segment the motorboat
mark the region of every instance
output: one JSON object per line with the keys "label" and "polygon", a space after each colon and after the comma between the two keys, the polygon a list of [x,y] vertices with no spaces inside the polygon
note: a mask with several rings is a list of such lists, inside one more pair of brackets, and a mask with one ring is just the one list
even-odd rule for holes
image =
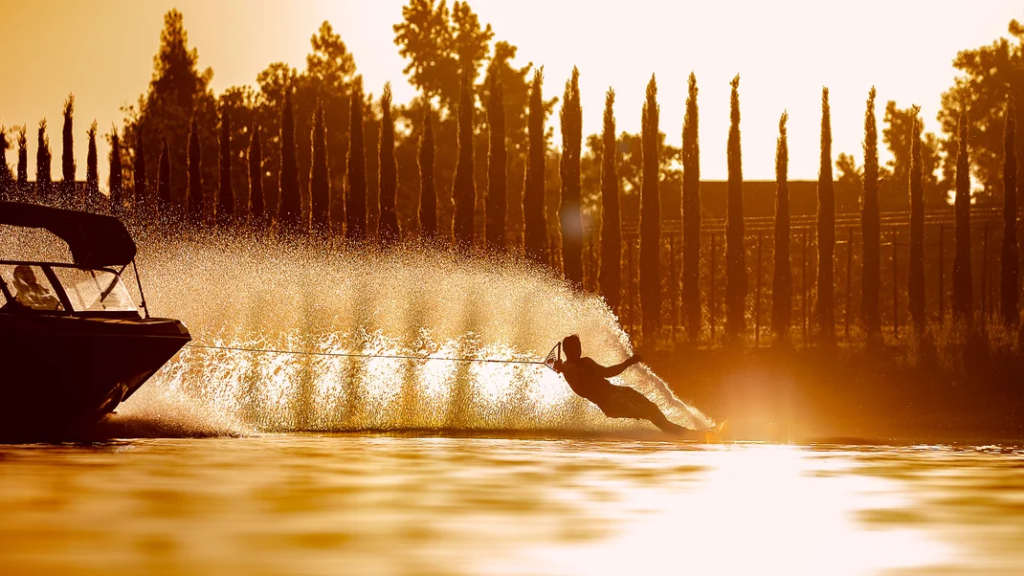
{"label": "motorboat", "polygon": [[[15,202],[0,202],[0,226],[8,226],[45,229],[67,243],[72,259],[71,263],[0,260],[0,438],[24,438],[62,435],[87,430],[127,400],[191,339],[188,329],[180,320],[150,317],[135,259],[137,246],[124,224],[114,217]],[[137,306],[122,278],[131,265],[141,304]]]}

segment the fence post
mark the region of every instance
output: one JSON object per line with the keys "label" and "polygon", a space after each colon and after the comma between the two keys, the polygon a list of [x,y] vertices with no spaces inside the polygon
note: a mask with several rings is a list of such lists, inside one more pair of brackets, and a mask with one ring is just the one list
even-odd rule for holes
{"label": "fence post", "polygon": [[714,345],[715,339],[716,303],[715,295],[716,287],[715,269],[716,263],[716,242],[717,234],[713,232],[711,236],[710,280],[709,314],[710,328],[710,339],[711,345]]}
{"label": "fence post", "polygon": [[808,324],[807,285],[807,258],[808,236],[807,231],[805,228],[802,233],[801,289],[802,293],[801,301],[802,311],[802,328],[804,344],[806,347],[808,340]]}
{"label": "fence post", "polygon": [[899,325],[898,302],[898,256],[897,247],[898,231],[893,229],[892,236],[892,261],[893,275],[892,280],[893,302],[893,332],[894,338],[899,339]]}
{"label": "fence post", "polygon": [[852,264],[853,242],[854,239],[853,232],[852,226],[848,231],[846,275],[845,310],[844,325],[845,338],[849,343],[850,314],[850,305],[851,299],[850,295],[851,289],[851,274]]}
{"label": "fence post", "polygon": [[944,247],[945,223],[939,225],[939,246],[938,255],[939,259],[938,274],[938,296],[939,318],[939,325],[942,326],[944,322]]}
{"label": "fence post", "polygon": [[756,272],[757,278],[755,296],[755,347],[759,347],[760,325],[761,290],[762,284],[762,242],[763,232],[759,231],[757,245],[757,261]]}

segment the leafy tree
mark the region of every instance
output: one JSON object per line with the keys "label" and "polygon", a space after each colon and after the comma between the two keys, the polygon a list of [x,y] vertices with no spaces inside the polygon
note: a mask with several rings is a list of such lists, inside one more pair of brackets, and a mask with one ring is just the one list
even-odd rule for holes
{"label": "leafy tree", "polygon": [[174,213],[175,209],[172,203],[170,180],[170,154],[167,139],[165,136],[162,140],[162,145],[159,163],[158,178],[158,190],[157,205],[160,219],[166,223],[174,220],[175,215]]}
{"label": "leafy tree", "polygon": [[62,147],[62,193],[61,204],[67,204],[71,202],[76,178],[76,170],[73,145],[73,121],[74,95],[70,93],[64,103],[63,112]]}
{"label": "leafy tree", "polygon": [[312,148],[312,157],[310,179],[311,221],[314,231],[322,233],[329,232],[331,227],[330,208],[330,198],[331,194],[326,142],[323,105],[318,105],[314,111],[313,127],[311,136]]}
{"label": "leafy tree", "polygon": [[[885,186],[895,195],[902,196],[902,192],[909,189],[912,141],[912,131],[918,108],[914,106],[904,109],[898,109],[894,101],[888,101],[884,117],[883,140],[894,157],[888,163],[888,172],[885,176]],[[923,134],[921,143],[923,196],[927,204],[945,208],[948,204],[945,186],[938,181],[936,173],[940,160],[938,153],[939,145],[938,140],[933,133]]]}
{"label": "leafy tree", "polygon": [[[231,198],[218,197],[218,217],[225,213],[220,206],[230,204],[229,220],[236,219],[243,222],[247,217],[250,207],[250,201],[247,197],[248,191],[248,164],[246,160],[246,149],[251,138],[251,125],[262,115],[260,94],[250,86],[230,86],[217,99],[217,106],[220,110],[221,123],[218,142],[220,146],[219,171],[218,177],[222,185],[226,176],[230,177]],[[229,120],[226,132],[222,121],[226,115]],[[225,140],[229,145],[224,148]]]}
{"label": "leafy tree", "polygon": [[424,107],[423,116],[423,129],[420,141],[418,161],[420,180],[420,191],[419,216],[421,235],[426,239],[431,240],[436,237],[438,225],[437,220],[437,197],[434,182],[435,162],[432,112],[429,104]]}
{"label": "leafy tree", "polygon": [[296,232],[305,230],[303,219],[302,201],[299,188],[295,138],[295,125],[293,111],[291,91],[286,91],[281,119],[279,193],[278,221],[283,230],[290,232]]}
{"label": "leafy tree", "polygon": [[[969,142],[964,144],[964,149],[970,146],[970,166],[982,187],[978,201],[983,203],[995,200],[1002,190],[1001,179],[1003,148],[1001,127],[1005,102],[1009,97],[1021,102],[1024,97],[1024,36],[1024,25],[1013,19],[1008,25],[1009,39],[1001,38],[986,46],[959,51],[952,65],[960,72],[953,84],[942,96],[942,105],[937,117],[947,138],[940,143],[945,155],[943,170],[946,180],[952,181],[961,172],[954,166],[957,155],[960,113],[963,99],[970,107]],[[1024,153],[1024,144],[1017,140],[1016,149],[1018,156]]]}
{"label": "leafy tree", "polygon": [[817,234],[818,251],[816,316],[819,340],[827,344],[835,342],[834,277],[835,222],[835,202],[832,172],[830,110],[827,87],[822,89],[821,149],[818,188]]}
{"label": "leafy tree", "polygon": [[1015,107],[1012,100],[1006,105],[1004,133],[1004,157],[1003,164],[1004,201],[1003,212],[1004,228],[1001,249],[1001,310],[1005,323],[1010,326],[1016,326],[1020,320],[1019,309],[1019,259],[1016,221],[1018,213],[1017,206],[1017,189],[1015,125]]}
{"label": "leafy tree", "polygon": [[580,165],[582,130],[582,115],[578,82],[579,74],[578,69],[574,67],[571,77],[566,83],[560,117],[562,140],[562,155],[560,161],[561,191],[561,201],[559,210],[562,245],[562,260],[564,277],[574,286],[581,287],[583,279],[582,256],[582,246],[583,234],[580,213],[581,196]]}
{"label": "leafy tree", "polygon": [[233,219],[235,206],[235,198],[232,181],[231,122],[230,108],[222,105],[220,141],[220,182],[218,194],[216,214],[217,220],[220,224],[227,224]]}
{"label": "leafy tree", "polygon": [[850,189],[860,186],[863,178],[863,168],[856,165],[855,159],[851,154],[841,153],[836,156],[835,167],[839,177],[835,181],[839,184],[841,189]]}
{"label": "leafy tree", "polygon": [[453,188],[453,196],[455,203],[455,210],[453,227],[455,240],[462,248],[467,249],[472,246],[474,234],[474,215],[476,194],[474,178],[473,121],[474,107],[469,78],[466,78],[463,83],[462,94],[458,111],[458,136],[459,152]]}
{"label": "leafy tree", "polygon": [[488,185],[486,208],[486,240],[489,249],[504,250],[506,242],[507,183],[507,154],[506,145],[504,96],[500,69],[492,65],[488,80],[487,110],[489,134]]}
{"label": "leafy tree", "polygon": [[203,178],[201,164],[201,148],[198,123],[197,118],[193,117],[189,134],[188,159],[188,177],[187,216],[190,223],[196,226],[202,224],[204,205]]}
{"label": "leafy tree", "polygon": [[530,92],[528,129],[529,143],[523,200],[524,228],[524,250],[527,257],[537,262],[547,264],[547,249],[548,245],[545,209],[545,159],[546,155],[545,128],[546,112],[542,93],[543,77],[543,68],[535,70]]}
{"label": "leafy tree", "polygon": [[400,239],[400,230],[396,212],[397,178],[397,166],[394,149],[395,129],[392,108],[392,93],[390,83],[386,83],[384,88],[381,100],[381,106],[382,114],[380,123],[379,170],[379,180],[380,184],[379,203],[380,216],[378,222],[378,239],[383,245],[393,244]]}
{"label": "leafy tree", "polygon": [[18,150],[17,173],[17,184],[19,189],[24,190],[27,185],[28,176],[27,161],[27,126],[22,125],[19,129],[18,136]]}
{"label": "leafy tree", "polygon": [[250,140],[248,152],[248,183],[249,189],[248,200],[250,204],[248,210],[252,217],[252,221],[259,227],[265,220],[265,197],[263,188],[262,149],[260,127],[254,118],[250,135]]}
{"label": "leafy tree", "polygon": [[146,164],[145,159],[145,150],[143,132],[140,125],[136,132],[133,173],[133,188],[135,217],[141,220],[152,218],[154,205],[149,195]]}
{"label": "leafy tree", "polygon": [[96,146],[95,138],[97,130],[97,125],[95,119],[87,132],[88,139],[85,201],[84,203],[87,210],[91,212],[98,211],[100,196],[99,187],[98,164],[98,156]]}
{"label": "leafy tree", "polygon": [[742,183],[742,165],[740,135],[740,114],[738,88],[740,78],[738,74],[731,82],[730,124],[727,153],[728,177],[728,186],[726,236],[726,333],[731,341],[740,337],[745,327],[745,305],[748,289],[745,258]]}
{"label": "leafy tree", "polygon": [[701,328],[702,320],[700,293],[701,210],[700,203],[700,167],[698,89],[695,74],[691,72],[688,81],[688,92],[682,139],[682,154],[683,176],[681,209],[683,222],[682,295],[682,311],[689,338],[695,341]]}
{"label": "leafy tree", "polygon": [[354,85],[350,108],[350,146],[348,160],[348,188],[345,206],[346,212],[346,238],[355,241],[363,241],[366,237],[366,221],[367,217],[366,200],[367,190],[365,152],[364,148],[362,86],[361,79],[357,79]]}
{"label": "leafy tree", "polygon": [[776,189],[774,243],[775,248],[772,284],[772,311],[771,324],[774,334],[781,340],[788,340],[791,325],[792,309],[792,280],[790,250],[791,239],[790,222],[790,206],[788,188],[788,148],[786,124],[789,115],[785,112],[780,116],[776,153]]}
{"label": "leafy tree", "polygon": [[875,109],[876,91],[874,85],[869,92],[866,107],[864,129],[865,133],[863,148],[865,161],[863,170],[862,229],[862,287],[861,315],[870,336],[877,336],[881,329],[880,308],[880,288],[881,284],[880,253],[881,236],[879,206],[879,187],[878,142]]}
{"label": "leafy tree", "polygon": [[639,266],[640,278],[639,285],[642,316],[642,330],[645,346],[653,350],[655,334],[660,326],[661,314],[661,276],[660,263],[661,249],[659,171],[659,119],[660,111],[657,101],[657,86],[653,73],[646,90],[646,97],[642,112],[643,172],[641,195],[640,240]]}
{"label": "leafy tree", "polygon": [[119,136],[116,128],[112,128],[110,139],[109,173],[108,178],[110,208],[111,213],[116,216],[122,216],[125,210],[124,197],[122,155]]}
{"label": "leafy tree", "polygon": [[622,244],[619,205],[619,180],[616,167],[617,155],[614,110],[615,91],[610,87],[607,92],[603,120],[601,159],[601,202],[602,206],[601,253],[599,280],[601,292],[612,311],[618,311],[621,299],[621,260]]}
{"label": "leafy tree", "polygon": [[910,252],[908,264],[908,293],[910,314],[915,327],[919,330],[924,327],[925,319],[924,239],[924,218],[923,173],[921,154],[921,124],[916,115],[915,106],[915,117],[912,127],[912,144],[910,178]]}
{"label": "leafy tree", "polygon": [[49,139],[46,134],[47,122],[45,118],[39,122],[37,133],[37,145],[36,164],[37,174],[36,178],[37,192],[43,199],[48,198],[51,188],[52,183],[51,176],[51,159],[52,157],[49,145]]}

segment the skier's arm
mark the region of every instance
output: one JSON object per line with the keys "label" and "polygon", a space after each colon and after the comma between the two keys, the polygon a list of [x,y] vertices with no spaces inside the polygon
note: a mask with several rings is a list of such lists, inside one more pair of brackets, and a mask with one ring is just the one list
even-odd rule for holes
{"label": "skier's arm", "polygon": [[605,367],[595,363],[598,374],[602,377],[609,378],[617,376],[632,365],[639,363],[642,359],[640,355],[638,353],[632,357],[619,364]]}

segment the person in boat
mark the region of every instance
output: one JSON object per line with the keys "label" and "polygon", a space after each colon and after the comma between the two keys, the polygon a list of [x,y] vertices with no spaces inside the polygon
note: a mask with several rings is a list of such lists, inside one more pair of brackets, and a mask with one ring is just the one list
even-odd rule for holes
{"label": "person in boat", "polygon": [[555,371],[562,374],[572,390],[578,395],[596,404],[606,416],[613,418],[630,418],[648,420],[664,432],[684,433],[687,429],[668,420],[657,405],[639,392],[629,387],[613,385],[606,379],[617,376],[630,367],[642,361],[641,355],[637,354],[619,364],[605,367],[588,357],[582,357],[582,350],[580,338],[574,334],[563,339],[562,348],[566,356],[565,360],[556,360],[553,366]]}
{"label": "person in boat", "polygon": [[41,284],[36,277],[32,268],[26,265],[20,265],[15,268],[13,275],[13,286],[16,290],[15,302],[23,307],[33,310],[60,310],[62,306],[59,300],[51,289]]}

